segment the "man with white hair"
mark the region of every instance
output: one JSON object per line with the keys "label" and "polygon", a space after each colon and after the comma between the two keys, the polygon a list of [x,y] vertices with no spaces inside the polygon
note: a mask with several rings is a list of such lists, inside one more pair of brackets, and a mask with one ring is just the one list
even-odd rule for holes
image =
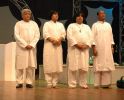
{"label": "man with white hair", "polygon": [[36,45],[40,37],[40,34],[38,26],[35,22],[31,20],[31,10],[29,9],[23,9],[21,13],[22,13],[22,18],[23,20],[17,22],[14,29],[14,35],[16,42],[16,78],[17,84],[16,88],[22,88],[24,83],[26,83],[26,87],[29,88],[33,88],[33,81],[35,73],[35,69],[37,65],[36,62]]}

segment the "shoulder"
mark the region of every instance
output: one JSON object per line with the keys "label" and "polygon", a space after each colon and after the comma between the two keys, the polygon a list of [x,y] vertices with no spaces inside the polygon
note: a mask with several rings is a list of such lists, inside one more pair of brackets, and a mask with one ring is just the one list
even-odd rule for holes
{"label": "shoulder", "polygon": [[36,22],[32,20],[30,20],[31,23],[35,23],[36,25]]}
{"label": "shoulder", "polygon": [[93,23],[91,28],[93,29],[98,27],[100,25],[98,24],[100,23],[97,22]]}
{"label": "shoulder", "polygon": [[105,23],[106,25],[111,26],[110,23],[106,22]]}
{"label": "shoulder", "polygon": [[38,24],[34,21],[32,20],[29,22],[35,25],[36,25]]}
{"label": "shoulder", "polygon": [[71,25],[70,23],[68,27],[73,27],[77,25],[75,23],[71,23]]}
{"label": "shoulder", "polygon": [[94,26],[98,25],[98,22],[95,22],[95,24],[94,22],[92,26]]}
{"label": "shoulder", "polygon": [[76,24],[74,23],[73,23],[69,24],[69,26],[67,28],[67,30],[71,30],[69,29],[73,30],[76,26]]}
{"label": "shoulder", "polygon": [[21,21],[17,21],[15,25],[16,27],[21,25],[23,23],[22,19]]}
{"label": "shoulder", "polygon": [[83,24],[84,27],[90,28],[90,26],[86,24]]}
{"label": "shoulder", "polygon": [[50,24],[50,21],[46,21],[44,24],[45,26]]}
{"label": "shoulder", "polygon": [[59,22],[57,22],[58,25],[63,26],[64,26],[63,23]]}
{"label": "shoulder", "polygon": [[91,30],[90,26],[86,24],[83,24],[84,28],[87,30]]}
{"label": "shoulder", "polygon": [[112,29],[111,24],[107,22],[105,22],[104,25],[110,29]]}

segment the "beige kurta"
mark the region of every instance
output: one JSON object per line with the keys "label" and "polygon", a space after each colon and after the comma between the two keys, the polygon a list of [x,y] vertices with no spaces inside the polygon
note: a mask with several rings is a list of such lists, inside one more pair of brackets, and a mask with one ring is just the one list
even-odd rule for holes
{"label": "beige kurta", "polygon": [[62,49],[62,45],[58,46],[54,46],[51,42],[47,40],[48,37],[52,37],[57,39],[61,37],[64,38],[65,38],[66,33],[65,30],[65,29],[62,23],[58,22],[54,23],[53,21],[49,21],[45,23],[43,27],[43,31],[44,45],[43,60],[44,69],[44,73],[49,73],[58,72],[62,72],[63,70],[63,66],[62,68],[63,64]]}
{"label": "beige kurta", "polygon": [[[19,69],[24,69],[30,66],[31,67],[32,67],[36,68],[37,64],[36,66],[36,45],[40,37],[40,34],[39,29],[37,24],[33,21],[26,22],[22,20],[22,21],[17,22],[15,26],[14,33],[15,38],[16,42],[16,68]],[[34,46],[33,47],[33,49],[29,50],[28,50],[24,48],[28,45]]]}
{"label": "beige kurta", "polygon": [[88,71],[89,63],[89,49],[84,50],[80,50],[75,47],[74,45],[78,43],[81,43],[91,46],[91,42],[92,38],[91,34],[91,30],[89,26],[85,24],[82,24],[80,25],[76,23],[73,23],[69,25],[67,31],[68,47],[68,58],[69,68],[71,71],[75,71],[79,69],[81,69],[85,71]]}
{"label": "beige kurta", "polygon": [[98,56],[94,58],[94,63],[95,71],[110,71],[115,69],[114,65],[113,56],[111,48],[111,45],[114,44],[112,31],[111,26],[109,23],[105,22],[97,21],[97,22],[93,24],[92,28],[93,38],[94,36],[94,41],[93,43],[96,47],[97,53],[98,51]]}

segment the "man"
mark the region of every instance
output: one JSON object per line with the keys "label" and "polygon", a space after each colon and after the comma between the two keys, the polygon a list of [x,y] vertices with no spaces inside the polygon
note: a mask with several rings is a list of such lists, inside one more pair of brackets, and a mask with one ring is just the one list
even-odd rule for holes
{"label": "man", "polygon": [[97,22],[93,24],[92,29],[92,31],[94,39],[93,46],[94,62],[95,77],[94,86],[96,87],[103,86],[101,87],[108,88],[110,86],[111,82],[111,71],[115,70],[113,58],[112,51],[113,53],[113,46],[114,44],[112,30],[111,25],[109,23],[105,22],[105,15],[104,11],[100,10],[97,14],[98,18],[98,21]]}
{"label": "man", "polygon": [[23,9],[21,13],[22,13],[22,18],[23,20],[17,22],[15,26],[14,32],[14,36],[16,41],[16,76],[17,84],[16,88],[22,88],[24,83],[26,82],[26,87],[29,88],[33,88],[33,81],[35,73],[35,69],[37,65],[36,62],[36,45],[39,39],[40,35],[39,29],[37,24],[33,21],[29,19],[31,19],[31,10],[27,9]]}
{"label": "man", "polygon": [[58,77],[59,73],[63,71],[63,67],[62,54],[62,43],[61,43],[63,39],[64,39],[66,34],[65,29],[62,23],[58,22],[58,20],[59,16],[57,11],[51,11],[50,18],[51,20],[45,23],[43,27],[43,31],[44,45],[43,62],[45,77],[45,78],[47,82],[47,87],[49,88],[53,87],[54,89],[57,85],[58,81]]}
{"label": "man", "polygon": [[70,88],[75,88],[77,84],[76,77],[77,77],[76,75],[78,71],[79,75],[79,83],[80,87],[85,88],[83,89],[87,89],[88,88],[87,83],[87,73],[89,65],[89,49],[91,45],[91,41],[92,39],[91,34],[91,30],[89,26],[83,23],[83,21],[85,17],[84,13],[82,12],[78,12],[80,13],[76,14],[74,19],[75,21],[75,23],[70,24],[67,29],[68,48],[68,68],[69,66],[68,71],[68,84]]}

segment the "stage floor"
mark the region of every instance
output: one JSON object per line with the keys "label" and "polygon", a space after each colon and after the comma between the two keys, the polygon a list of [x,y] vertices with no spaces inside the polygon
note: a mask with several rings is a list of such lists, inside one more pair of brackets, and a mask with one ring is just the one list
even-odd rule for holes
{"label": "stage floor", "polygon": [[124,100],[124,89],[117,89],[116,86],[113,85],[112,88],[108,89],[103,89],[101,88],[97,89],[93,88],[90,84],[89,89],[83,89],[79,88],[79,87],[74,89],[70,89],[64,84],[59,84],[58,88],[54,89],[55,88],[49,89],[45,87],[45,82],[41,80],[37,80],[33,89],[25,89],[27,88],[16,89],[15,86],[16,83],[14,82],[4,82],[0,81],[0,100]]}

